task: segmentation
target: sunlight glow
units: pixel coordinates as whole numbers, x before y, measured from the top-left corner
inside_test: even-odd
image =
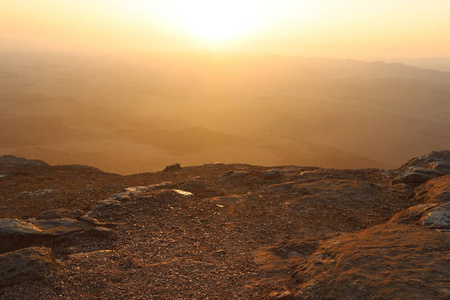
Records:
[[[224,42],[236,39],[249,34],[263,25],[263,21],[262,12],[264,12],[264,1],[250,0],[252,1],[232,0],[223,1],[215,0],[193,0],[189,1],[182,0],[178,1],[174,1],[172,5],[172,19],[180,29],[192,36],[208,42]]]

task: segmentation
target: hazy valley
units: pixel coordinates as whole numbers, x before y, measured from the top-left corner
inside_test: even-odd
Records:
[[[42,159],[51,164],[83,164],[95,166],[105,171],[126,174],[159,170],[169,163],[178,162],[184,165],[197,165],[210,162],[245,163],[260,165],[294,165],[342,168],[392,168],[415,156],[431,151],[450,148],[450,73],[413,67],[397,63],[367,62],[313,58],[267,56],[263,57],[178,54],[145,58],[89,57],[50,54],[8,53],[0,53],[0,155],[11,154],[28,158]]]

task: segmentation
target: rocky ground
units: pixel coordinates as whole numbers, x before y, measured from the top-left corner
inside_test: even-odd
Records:
[[[209,164],[196,167],[168,166],[165,171],[126,176],[104,173],[94,168],[81,166],[51,166],[39,161],[32,161],[9,156],[0,157],[0,299],[320,299],[450,299],[450,151],[441,151],[413,159],[396,170],[361,169],[357,170],[343,170],[289,166],[272,168],[246,165]]]

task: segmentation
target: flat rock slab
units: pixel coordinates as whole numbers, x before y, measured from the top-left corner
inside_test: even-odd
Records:
[[[12,236],[16,236],[43,235],[42,231],[36,226],[32,223],[20,220],[14,219],[0,219],[0,236],[3,237]]]
[[[0,253],[2,253],[26,247],[43,242],[50,237],[32,223],[15,219],[0,219]]]
[[[12,286],[27,281],[43,279],[50,270],[53,264],[51,249],[44,247],[33,247],[31,248],[27,248],[12,252],[7,253],[0,255],[0,287]]]
[[[14,219],[0,219],[0,240],[2,241],[0,244],[0,253],[2,253],[22,248],[45,243],[62,236],[85,230],[88,226],[86,223],[71,219],[41,220],[34,220],[26,221]]]
[[[44,233],[48,235],[57,236],[65,235],[86,230],[89,226],[85,223],[74,219],[54,219],[50,220],[37,220],[29,221],[37,227]]]

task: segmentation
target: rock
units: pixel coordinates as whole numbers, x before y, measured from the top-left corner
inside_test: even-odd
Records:
[[[56,236],[61,236],[83,231],[89,228],[85,223],[74,219],[54,219],[50,220],[30,220],[28,221],[37,227],[43,232],[47,235]]]
[[[79,216],[78,220],[86,223],[93,226],[97,226],[101,224],[96,218],[91,217],[87,215],[84,215],[80,217]]]
[[[442,176],[443,174],[437,171],[432,170],[428,169],[423,169],[416,168],[409,170],[406,172],[399,175],[392,180],[392,184],[398,184],[419,185],[424,183],[435,178]]]
[[[108,198],[121,201],[125,201],[128,200],[132,197],[135,197],[141,194],[147,193],[153,191],[164,189],[167,189],[173,187],[173,184],[169,182],[165,182],[163,183],[146,186],[142,186],[130,187],[126,188],[120,193],[113,195]]]
[[[226,171],[221,177],[221,179],[228,180],[242,179],[243,178],[249,175],[249,172],[242,171],[238,171],[228,170],[230,171]]]
[[[411,185],[419,185],[424,183],[430,180],[450,173],[450,153],[449,149],[444,151],[437,151],[421,157],[415,158],[411,160],[399,169],[403,172],[397,176],[392,182],[394,184],[398,184],[403,183]]]
[[[445,150],[443,151],[434,151],[427,155],[426,155],[412,159],[400,168],[404,170],[411,167],[415,167],[435,170],[444,174],[450,174],[450,150]]]
[[[322,241],[316,237],[308,237],[303,239],[283,241],[273,245],[262,247],[254,251],[254,261],[260,271],[270,275],[271,281],[275,283],[284,280],[285,278],[289,278],[293,269],[316,251]]]
[[[141,268],[142,266],[142,264],[136,259],[132,257],[127,257],[129,258],[125,258],[121,263],[120,261],[120,266],[126,270],[130,269],[134,269]]]
[[[212,256],[217,257],[222,257],[226,255],[227,254],[226,251],[221,249],[222,250],[218,250],[211,253]]]
[[[49,165],[42,161],[38,160],[28,160],[24,158],[20,158],[10,155],[3,155],[5,156],[0,156],[0,164],[5,166],[12,167],[20,165],[42,166],[49,166]]]
[[[205,191],[207,188],[207,187],[206,183],[197,179],[193,180],[191,180],[186,182],[179,187],[181,190],[190,192],[195,194],[199,194],[205,192]]]
[[[431,229],[435,229],[447,231],[450,230],[450,202],[437,206],[425,212],[421,219],[420,218],[419,224],[427,227]]]
[[[96,218],[101,216],[106,213],[114,212],[123,208],[122,203],[116,200],[111,199],[107,199],[99,202],[99,205],[97,206],[86,214],[89,217]]]
[[[267,170],[261,173],[261,175],[264,179],[275,180],[273,179],[278,179],[284,176],[283,171],[282,171],[278,169],[270,169],[272,170]]]
[[[0,240],[2,241],[0,244],[0,253],[6,252],[35,245],[39,245],[51,242],[73,233],[84,231],[90,227],[86,224],[77,220],[71,219],[38,220],[32,219],[25,221],[14,219],[0,219]]]
[[[221,205],[218,207],[224,207],[224,205],[228,206],[229,205],[234,205],[245,201],[245,198],[239,195],[230,195],[232,196],[214,197],[209,200],[214,203],[216,203],[216,205]]]
[[[53,189],[42,189],[44,190],[26,191],[17,193],[10,196],[7,200],[8,201],[13,201],[19,199],[34,199],[43,197],[49,195],[58,193],[58,191]]]
[[[170,172],[177,171],[181,170],[181,166],[180,163],[174,163],[176,164],[168,165],[167,165],[163,171],[166,172]]]
[[[431,229],[434,229],[446,232],[450,229],[450,202],[442,204],[426,204],[418,205],[411,207],[406,210],[399,213],[393,216],[390,222],[392,223],[405,224],[415,224],[424,226]]]
[[[57,190],[53,189],[41,189],[43,190],[38,190],[31,192],[29,192],[31,196],[36,197],[41,197],[50,194],[54,194],[58,192]]]
[[[0,253],[2,253],[26,247],[43,242],[49,239],[50,236],[44,232],[32,223],[15,219],[0,219]]]
[[[2,287],[15,285],[27,281],[43,279],[51,269],[54,263],[52,259],[51,249],[44,247],[31,247],[0,255],[0,286]]]
[[[389,224],[385,224],[372,227],[358,233],[343,234],[325,242],[303,263],[298,266],[293,274],[290,284],[295,299],[434,299],[448,299],[449,294],[448,289],[450,274],[450,262],[448,258],[448,252],[450,248],[450,240],[444,234],[426,229],[420,226]]]
[[[11,234],[18,235],[41,234],[42,233],[40,229],[38,228],[33,224],[29,222],[19,220],[15,219],[0,219],[0,235],[7,235]]]
[[[167,189],[165,190],[161,190],[153,192],[152,193],[143,195],[136,198],[135,201],[140,202],[144,201],[161,202],[174,202],[186,199],[194,199],[194,195],[193,194],[189,192],[176,189]]]
[[[269,295],[269,299],[272,300],[295,300],[291,292],[287,291],[283,291],[285,292],[274,292],[270,294]]]
[[[103,186],[101,190],[103,192],[107,192],[113,190],[122,189],[126,186],[120,185],[105,185],[107,186]]]
[[[255,171],[251,171],[251,172],[247,174],[250,175],[242,179],[242,183],[246,184],[247,185],[255,185],[259,184],[272,183],[275,181],[279,181],[284,177],[284,173],[282,170],[278,169],[270,169],[272,170],[261,171],[263,172]]]
[[[89,230],[89,234],[94,235],[92,236],[102,237],[106,238],[113,237],[115,233],[112,229],[104,227],[96,227]]]
[[[112,250],[100,250],[96,251],[86,252],[72,254],[67,256],[69,259],[80,260],[86,260],[88,261],[93,258],[104,258],[109,257],[114,254],[114,251]]]
[[[79,210],[73,210],[61,208],[59,209],[51,210],[47,210],[41,213],[39,217],[36,219],[41,220],[48,220],[65,218],[74,219],[78,218],[83,215],[83,212]]]
[[[398,213],[391,218],[390,222],[400,224],[414,224],[418,222],[425,212],[437,206],[437,204],[423,204],[419,205],[413,206],[405,210]]]
[[[415,192],[417,201],[421,202],[430,203],[435,203],[450,202],[450,175],[446,175],[441,177],[431,180],[424,184],[416,188]]]

